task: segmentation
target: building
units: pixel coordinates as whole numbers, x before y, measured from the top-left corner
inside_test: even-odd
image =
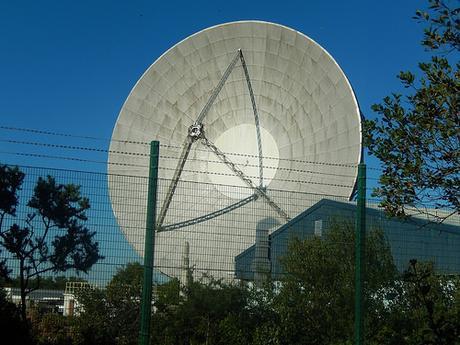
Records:
[[[68,316],[79,315],[81,308],[76,297],[76,296],[80,291],[97,288],[96,286],[91,284],[87,282],[67,282],[64,294],[63,307],[63,315]]]
[[[26,304],[28,307],[32,305],[45,312],[54,312],[58,313],[63,314],[64,310],[63,306],[64,304],[64,291],[60,290],[39,289],[29,292],[26,298]],[[6,296],[8,300],[18,305],[21,303],[21,295],[20,288],[5,287]]]
[[[432,224],[427,218],[417,217],[412,217],[405,219],[388,218],[381,209],[368,207],[366,213],[367,229],[382,229],[388,241],[397,268],[400,272],[406,268],[410,259],[429,260],[434,262],[435,269],[441,273],[460,274],[460,220],[457,214],[440,224]],[[257,229],[256,243],[245,250],[235,257],[235,278],[248,281],[258,280],[258,275],[269,273],[274,280],[279,279],[283,273],[283,269],[280,263],[280,259],[286,252],[290,238],[297,238],[303,239],[312,236],[323,236],[332,220],[348,221],[355,222],[356,204],[323,199],[297,216],[293,219],[270,234],[266,230],[264,239],[259,229]],[[264,271],[260,272],[261,265]]]

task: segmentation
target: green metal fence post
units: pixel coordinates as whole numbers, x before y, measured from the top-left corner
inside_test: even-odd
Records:
[[[159,148],[159,141],[152,141],[150,145],[150,160],[149,171],[148,194],[147,206],[146,229],[145,238],[144,261],[144,274],[142,294],[140,327],[139,338],[139,345],[147,345],[150,341],[151,305],[152,301],[152,286],[154,253],[155,235],[156,211],[157,189],[158,170]]]
[[[364,311],[363,284],[365,278],[364,255],[365,251],[364,250],[366,230],[366,165],[362,162],[358,167],[358,183],[357,206],[356,220],[355,237],[355,345],[364,345],[364,319],[365,315]]]

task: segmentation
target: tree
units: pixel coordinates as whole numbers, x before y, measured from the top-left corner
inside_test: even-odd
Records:
[[[28,322],[22,319],[19,308],[15,304],[7,300],[6,294],[4,290],[0,288],[0,333],[4,339],[8,339],[8,342],[12,344],[21,344],[25,345],[29,344],[33,344],[32,338],[28,328]]]
[[[364,143],[370,154],[379,158],[383,165],[383,172],[380,178],[380,186],[374,190],[374,195],[383,198],[382,205],[391,216],[406,217],[408,206],[417,208],[421,212],[426,212],[425,208],[429,207],[450,209],[450,214],[460,213],[460,65],[458,61],[460,46],[460,8],[450,8],[441,0],[429,0],[429,11],[417,11],[415,16],[416,20],[429,24],[424,33],[424,38],[421,43],[427,50],[439,53],[428,62],[423,62],[418,65],[422,75],[417,79],[412,72],[400,72],[398,77],[408,92],[405,96],[398,94],[393,94],[384,98],[382,103],[373,105],[372,109],[382,118],[364,121]],[[449,59],[452,55],[455,63],[451,65]],[[441,221],[448,216],[436,217]]]
[[[288,246],[288,250],[282,261],[285,274],[274,302],[275,308],[279,316],[279,344],[345,344],[353,339],[354,292],[354,226],[351,222],[337,220],[332,222],[328,230],[322,238],[293,239]],[[366,323],[370,334],[382,324],[377,311],[381,309],[386,296],[385,291],[395,280],[397,273],[389,247],[381,231],[371,231],[366,235],[365,252],[366,275],[365,294],[367,315]]]
[[[431,263],[416,262],[418,260],[411,260],[407,269],[402,276],[399,282],[392,291],[392,298],[386,304],[385,310],[380,314],[387,320],[374,334],[372,344],[405,345],[422,345],[426,344],[449,345],[460,345],[460,282],[459,277],[435,274]]]
[[[209,277],[204,281],[196,281],[181,289],[179,282],[175,279],[159,288],[158,298],[155,304],[157,311],[153,316],[153,330],[152,335],[155,343],[168,344],[192,344],[196,345],[203,344],[248,344],[251,334],[250,330],[252,318],[248,309],[248,293],[246,289],[235,285],[227,284],[222,281]]]
[[[95,232],[82,225],[87,219],[86,212],[90,207],[89,200],[81,195],[79,186],[71,184],[58,184],[53,177],[39,178],[36,184],[32,195],[27,204],[28,211],[23,223],[17,221],[17,211],[19,203],[18,193],[21,189],[25,175],[16,167],[0,165],[0,247],[4,248],[12,257],[18,261],[21,296],[21,318],[26,319],[26,295],[40,286],[40,277],[47,272],[64,272],[71,269],[86,273],[99,260],[103,258],[99,253],[98,243],[94,239]],[[4,262],[1,272],[6,276],[9,270]],[[6,222],[7,217],[11,218],[11,222]]]
[[[35,343],[35,345],[73,345],[72,338],[72,330],[71,326],[72,322],[71,318],[55,313],[48,313],[43,315],[38,315],[32,318],[32,326]]]
[[[81,290],[76,297],[81,308],[81,312],[76,318],[75,322],[76,326],[75,342],[81,344],[107,344],[120,345],[137,344],[140,321],[140,311],[143,277],[143,266],[136,262],[134,263],[129,263],[117,271],[105,289],[94,288]]]
[[[345,221],[334,221],[323,238],[315,237],[302,240],[292,240],[286,255],[281,261],[286,273],[285,278],[278,282],[267,281],[262,287],[229,285],[215,280],[194,282],[180,294],[180,284],[174,280],[158,289],[158,298],[155,304],[157,310],[153,317],[153,343],[170,344],[278,344],[345,344],[353,339],[354,289],[354,225]],[[398,276],[389,247],[382,232],[373,230],[367,237],[366,246],[367,279],[365,300],[369,311],[366,322],[370,333],[381,327],[384,322],[380,317],[391,286]]]
[[[35,286],[39,285],[41,289],[56,290],[65,290],[67,282],[86,282],[86,280],[81,277],[76,277],[70,276],[72,277],[58,276],[55,277],[51,276],[41,277],[40,278],[38,283],[37,278],[29,279],[29,286]],[[11,287],[20,288],[20,277],[18,276],[3,283],[5,287]]]

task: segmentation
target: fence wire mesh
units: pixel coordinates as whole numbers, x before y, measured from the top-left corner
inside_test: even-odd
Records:
[[[295,281],[302,290],[311,287],[310,298],[314,299],[317,292],[331,287],[337,291],[346,287],[353,291],[354,226],[356,217],[356,202],[348,200],[353,193],[357,167],[351,164],[329,164],[310,161],[285,160],[275,157],[264,157],[265,182],[259,187],[257,156],[227,153],[229,158],[252,180],[256,188],[246,185],[225,163],[213,156],[203,146],[192,151],[168,205],[164,220],[156,228],[154,255],[154,317],[152,341],[156,343],[182,343],[178,335],[167,334],[155,327],[155,322],[168,322],[160,318],[172,311],[164,308],[166,287],[177,284],[182,299],[193,298],[185,292],[197,283],[204,286],[223,291],[223,286],[260,291],[269,284],[274,295],[285,293],[283,287]],[[63,270],[53,269],[49,262],[38,260],[42,253],[36,252],[36,265],[31,272],[43,271],[40,285],[35,285],[37,276],[32,274],[27,301],[29,312],[34,305],[43,314],[56,313],[79,318],[92,308],[88,295],[106,302],[116,294],[119,298],[116,303],[131,303],[135,305],[131,314],[116,308],[112,309],[111,320],[128,320],[132,324],[130,341],[120,335],[113,343],[136,343],[139,308],[139,296],[144,248],[148,185],[148,146],[140,143],[120,143],[120,147],[102,151],[109,154],[109,172],[48,168],[23,165],[19,168],[26,176],[18,194],[18,205],[14,216],[3,213],[0,259],[6,262],[11,280],[0,280],[9,300],[20,304],[20,259],[12,246],[4,246],[14,223],[23,228],[33,228],[37,235],[44,233],[43,220],[39,217],[26,221],[33,210],[28,202],[33,195],[39,178],[53,177],[57,184],[79,185],[81,194],[89,199],[90,207],[86,212],[87,218],[79,221],[94,234],[101,258],[84,274],[73,269]],[[373,289],[375,297],[382,288],[382,279],[393,267],[398,273],[394,281],[401,281],[401,276],[415,260],[432,263],[436,274],[457,278],[460,271],[460,220],[457,213],[440,222],[433,221],[448,215],[448,210],[428,210],[405,219],[389,218],[379,206],[379,200],[368,200],[366,212],[368,241],[367,245],[366,278],[368,289]],[[165,206],[181,147],[161,146],[156,212],[157,217]],[[52,250],[54,241],[64,230],[57,227],[46,238],[47,250]],[[333,298],[321,303],[352,304],[353,296],[346,302]],[[352,324],[353,312],[351,308],[348,315],[341,316]],[[74,336],[79,328],[69,326],[66,331]],[[244,333],[248,342],[255,341],[255,334]],[[215,334],[210,343],[226,343]],[[253,301],[244,307],[249,310],[262,300]],[[199,333],[200,325],[192,322],[191,328]],[[342,340],[353,335],[342,330]],[[278,208],[287,214],[289,220],[281,216]],[[181,339],[191,339],[193,335],[186,333]],[[203,305],[203,312],[209,312],[210,305]],[[280,312],[272,321],[286,316]],[[389,305],[389,297],[385,295],[384,304]],[[276,307],[269,305],[270,312],[276,312]],[[138,148],[128,150],[126,145]],[[346,268],[337,268],[342,263]]]

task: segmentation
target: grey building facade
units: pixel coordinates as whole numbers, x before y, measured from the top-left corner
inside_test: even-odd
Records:
[[[400,272],[407,268],[410,259],[416,259],[426,261],[432,261],[437,272],[451,274],[460,274],[460,220],[458,215],[451,216],[447,221],[440,224],[434,224],[423,218],[413,217],[402,219],[388,218],[381,209],[367,208],[366,213],[367,229],[382,229],[390,247],[397,268]],[[323,199],[297,216],[289,222],[267,235],[268,239],[261,243],[267,243],[265,251],[261,251],[258,242],[248,248],[235,257],[235,278],[243,280],[252,281],[260,274],[257,263],[264,261],[264,274],[269,273],[274,280],[281,278],[283,271],[280,259],[287,252],[289,241],[295,238],[303,239],[313,236],[321,236],[328,231],[328,227],[333,220],[355,222],[356,204]]]

